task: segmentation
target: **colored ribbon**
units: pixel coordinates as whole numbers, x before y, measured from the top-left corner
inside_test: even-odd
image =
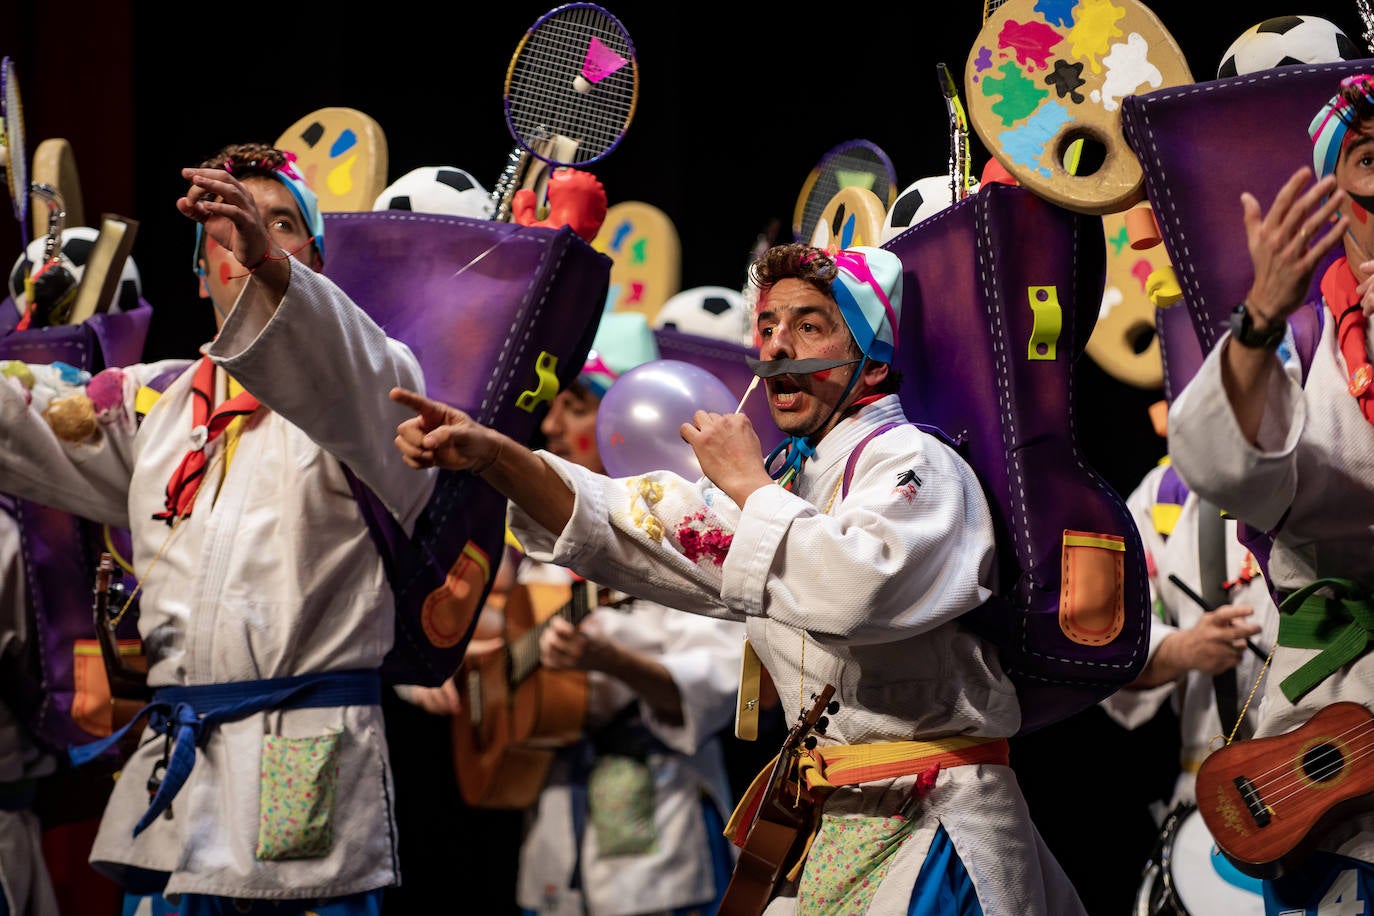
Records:
[[[1340,257],[1324,274],[1321,283],[1321,292],[1328,308],[1336,322],[1336,335],[1348,372],[1348,391],[1355,397],[1366,420],[1374,424],[1374,369],[1371,365],[1366,346],[1368,320],[1361,307],[1361,299],[1357,291],[1358,281],[1351,270],[1345,257]]]
[[[234,419],[252,413],[259,405],[259,401],[246,390],[230,398],[212,411],[214,364],[205,356],[196,366],[192,384],[193,392],[192,448],[184,455],[167,484],[164,510],[152,517],[174,525],[176,520],[190,515],[197,492],[203,480],[206,462],[206,449],[210,443],[220,436]]]
[[[322,707],[381,705],[380,680],[376,671],[367,670],[311,674],[247,682],[158,688],[150,702],[137,712],[125,725],[106,738],[87,744],[69,748],[69,757],[74,767],[87,763],[121,740],[129,728],[146,716],[150,728],[158,734],[171,736],[172,751],[161,781],[148,808],[133,828],[135,838],[167,808],[188,778],[196,760],[196,748],[205,734],[223,722],[233,721],[263,710]]]

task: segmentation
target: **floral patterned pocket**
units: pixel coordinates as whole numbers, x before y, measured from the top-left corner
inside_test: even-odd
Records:
[[[653,776],[647,764],[636,758],[618,755],[607,755],[600,758],[591,771],[588,787],[589,820],[596,833],[598,850],[603,856],[635,855],[650,852],[656,846],[656,828],[654,818],[655,802]]]
[[[261,758],[259,831],[255,855],[260,860],[271,860],[318,857],[328,854],[332,845],[331,817],[338,776],[338,753],[340,732],[315,737],[297,738],[263,735]]]
[[[798,916],[831,916],[866,912],[873,896],[885,876],[893,854],[909,834],[912,821],[901,817],[823,817],[818,832],[808,853],[798,889]]]

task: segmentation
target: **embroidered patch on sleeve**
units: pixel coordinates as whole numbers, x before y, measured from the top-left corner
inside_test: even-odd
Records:
[[[921,479],[913,469],[907,469],[898,475],[898,481],[893,493],[903,497],[909,503],[914,500],[922,483]]]

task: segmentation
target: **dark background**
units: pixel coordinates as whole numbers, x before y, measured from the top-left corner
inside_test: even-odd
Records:
[[[5,2],[0,52],[15,59],[23,96],[30,153],[43,138],[69,139],[79,168],[87,223],[109,210],[141,221],[133,254],[155,314],[146,356],[189,356],[214,330],[209,311],[197,297],[189,262],[193,231],[173,206],[185,187],[178,173],[231,141],[271,141],[304,114],[326,106],[357,107],[380,122],[389,143],[389,180],[421,165],[458,165],[491,187],[514,144],[502,116],[502,89],[507,63],[522,33],[555,3],[423,4],[180,5],[122,2],[45,4]],[[945,62],[958,79],[982,24],[982,4],[730,3],[621,2],[604,5],[624,23],[636,46],[641,86],[637,111],[622,145],[594,167],[612,202],[641,199],[672,218],[682,243],[682,287],[741,284],[750,249],[772,225],[786,233],[801,185],[819,156],[838,143],[862,137],[884,148],[896,167],[899,186],[946,170],[948,134],[935,64]],[[1014,742],[1012,758],[1038,824],[1095,916],[1127,914],[1156,833],[1146,805],[1170,792],[1177,765],[1175,724],[1167,711],[1147,728],[1126,733],[1094,710]],[[506,903],[517,818],[461,810],[450,780],[445,727],[412,709],[387,707],[396,757],[405,887],[391,898],[398,913],[441,895]],[[1079,439],[1087,459],[1124,494],[1164,452],[1145,415],[1162,393],[1121,385],[1085,358],[1077,364]],[[1365,48],[1355,2],[1165,2],[1148,4],[1179,44],[1197,81],[1212,78],[1226,48],[1246,28],[1273,15],[1308,14],[1329,18]],[[21,251],[18,224],[1,219],[0,268]],[[976,135],[971,139],[975,172],[989,158]],[[1238,127],[1236,143],[1264,142],[1251,126]]]

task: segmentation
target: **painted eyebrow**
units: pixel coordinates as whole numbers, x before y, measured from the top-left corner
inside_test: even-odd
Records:
[[[1356,150],[1369,146],[1374,143],[1374,137],[1367,134],[1360,134],[1345,147],[1343,158],[1349,160],[1354,154]]]
[[[826,309],[820,305],[801,305],[792,307],[788,310],[795,316],[809,317],[816,315],[822,315],[826,313]],[[777,310],[771,309],[765,309],[758,312],[757,320],[761,321],[766,319],[775,320],[778,318]]]
[[[303,224],[304,222],[298,210],[284,206],[272,208],[266,215],[266,218],[286,218]]]

